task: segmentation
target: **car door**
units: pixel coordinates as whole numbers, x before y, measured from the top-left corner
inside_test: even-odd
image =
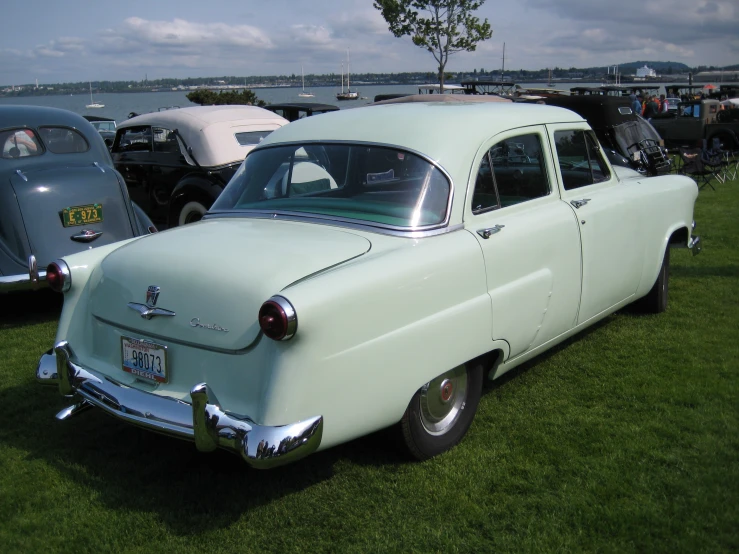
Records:
[[[177,137],[177,133],[170,129],[159,126],[152,126],[153,150],[149,167],[149,183],[152,206],[152,212],[161,221],[165,221],[169,215],[169,205],[172,194],[176,186],[184,176],[193,171],[195,165],[189,165],[181,149],[181,144]]]
[[[520,355],[571,329],[575,325],[580,295],[580,240],[578,226],[572,211],[560,199],[544,126],[520,129],[497,136],[478,155],[476,179],[466,206],[465,226],[477,238],[485,260],[488,288],[492,303],[493,339],[506,340],[510,346],[510,358]]]
[[[148,183],[148,176],[152,153],[152,131],[149,125],[118,128],[116,139],[111,152],[116,169],[122,174],[126,183],[131,199],[141,207],[146,213],[150,213],[152,206]]]
[[[562,198],[574,214],[579,227],[582,247],[582,290],[578,320],[579,325],[634,295],[639,284],[644,257],[644,245],[640,240],[642,227],[638,199],[630,185],[620,183],[608,164],[593,132],[586,128],[570,125],[549,125],[549,132],[557,159],[557,172]]]

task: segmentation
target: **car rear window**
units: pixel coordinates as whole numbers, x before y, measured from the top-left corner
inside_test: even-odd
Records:
[[[265,131],[260,131],[240,132],[235,134],[236,139],[241,146],[253,146],[258,144],[267,136],[273,131],[271,130],[263,130]]]
[[[391,147],[362,144],[312,143],[284,145],[261,149],[251,152],[211,209],[211,213],[224,212],[252,211],[307,215],[345,220],[354,220],[400,230],[415,230],[440,226],[446,221],[450,198],[451,186],[447,177],[436,165],[416,154]]]
[[[49,151],[56,154],[81,153],[89,150],[90,146],[88,142],[83,135],[74,129],[63,127],[40,127],[38,131],[44,144]]]
[[[38,137],[34,131],[30,129],[9,129],[0,131],[0,145],[2,145],[2,152],[1,157],[4,159],[13,159],[40,155],[44,152],[43,148]]]

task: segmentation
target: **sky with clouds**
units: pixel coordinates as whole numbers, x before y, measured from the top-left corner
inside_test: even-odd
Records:
[[[190,0],[128,0],[124,2],[92,2],[88,0],[5,0],[0,26],[0,85],[108,80],[131,80],[217,76],[298,75],[303,65],[306,74],[337,73],[349,47],[352,72],[436,71],[432,55],[413,45],[409,38],[395,38],[370,0],[217,0],[194,2]],[[706,65],[722,66],[739,63],[739,0],[672,0],[665,2],[586,0],[487,0],[476,14],[489,20],[494,32],[491,39],[479,45],[476,52],[453,54],[447,67],[447,72],[500,69],[504,42],[506,69],[534,69],[603,66],[642,60],[682,62],[689,66]]]

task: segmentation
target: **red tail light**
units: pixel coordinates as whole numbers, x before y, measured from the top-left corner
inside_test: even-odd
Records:
[[[297,316],[294,308],[288,300],[281,296],[273,296],[261,306],[258,317],[260,327],[266,336],[274,340],[288,340],[293,337],[297,329]]]
[[[53,262],[47,266],[46,275],[46,281],[49,287],[53,290],[60,293],[68,291],[71,286],[71,274],[68,265],[61,259]]]

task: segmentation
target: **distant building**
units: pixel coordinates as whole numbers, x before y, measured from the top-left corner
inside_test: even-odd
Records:
[[[644,67],[636,69],[636,78],[640,79],[653,78],[657,77],[656,70],[652,69],[645,65]]]

